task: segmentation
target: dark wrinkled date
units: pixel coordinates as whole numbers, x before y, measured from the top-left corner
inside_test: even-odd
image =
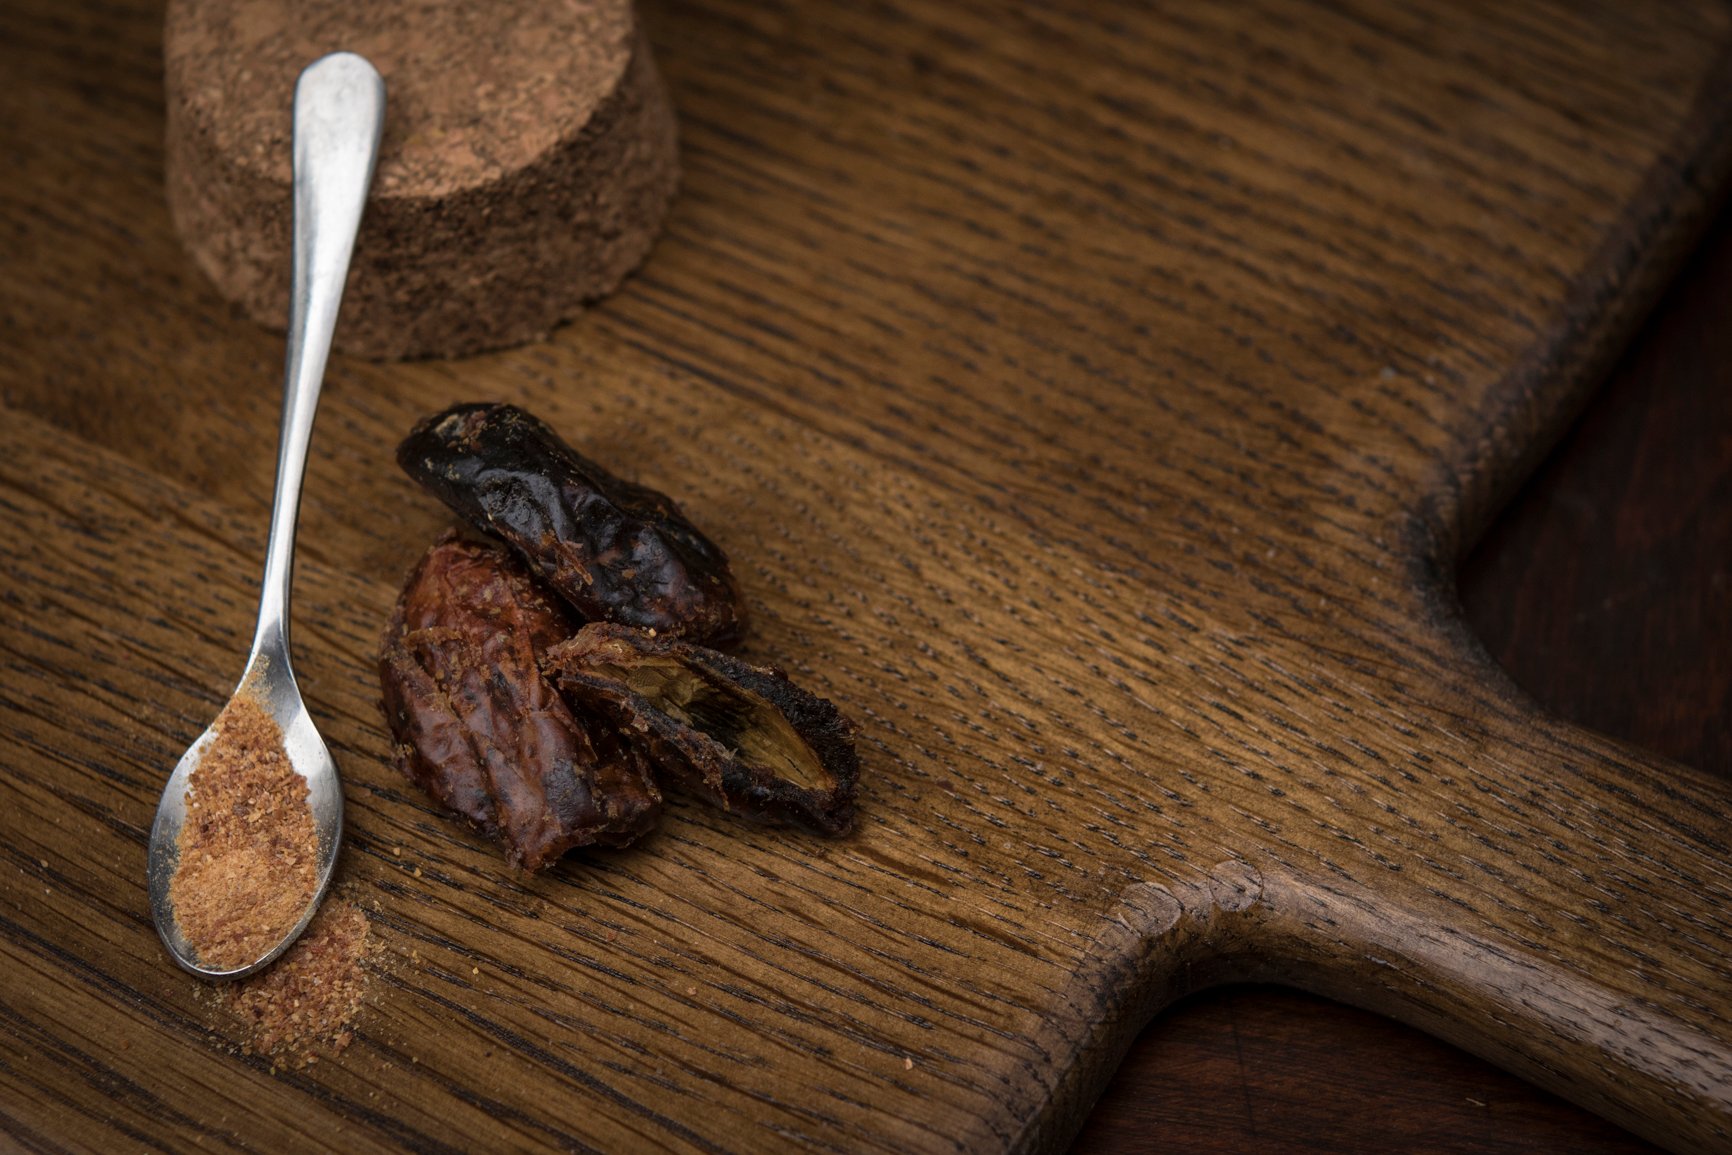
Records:
[[[576,454],[540,421],[508,405],[461,405],[420,423],[398,451],[404,468],[482,531],[498,535],[512,550],[445,537],[428,552],[408,579],[379,655],[384,704],[403,772],[437,803],[504,845],[510,860],[528,870],[544,868],[573,846],[628,844],[654,827],[662,805],[657,780],[677,783],[740,817],[836,835],[852,827],[858,767],[850,723],[832,704],[797,687],[780,671],[743,662],[697,642],[734,640],[745,622],[725,556],[660,493],[621,481]]]
[[[615,729],[577,718],[539,670],[539,655],[575,628],[568,613],[536,588],[529,574],[501,548],[447,538],[432,547],[409,577],[379,657],[386,715],[397,738],[399,767],[442,806],[505,845],[512,862],[529,870],[540,869],[574,846],[626,845],[654,826],[662,801],[641,754],[624,743]]]
[[[682,636],[710,645],[724,645],[738,639],[744,628],[744,615],[726,557],[663,494],[618,478],[576,452],[545,424],[516,406],[464,403],[420,422],[398,449],[398,462],[406,472],[478,529],[511,545],[533,571],[587,619],[611,621]]]

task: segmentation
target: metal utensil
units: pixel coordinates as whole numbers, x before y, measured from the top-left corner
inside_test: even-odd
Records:
[[[179,761],[162,794],[150,837],[148,875],[150,900],[156,926],[172,958],[187,970],[206,978],[238,978],[264,967],[290,946],[312,917],[329,884],[342,836],[342,792],[337,769],[304,704],[290,664],[289,610],[295,528],[311,430],[349,264],[376,160],[384,116],[384,83],[375,69],[361,56],[341,52],[323,57],[302,71],[295,91],[293,142],[294,198],[293,275],[279,459],[257,626],[248,662],[236,694],[251,693],[280,726],[289,763],[309,784],[309,802],[318,838],[317,887],[313,900],[290,932],[257,960],[226,970],[202,965],[177,926],[169,891],[178,863],[178,841],[186,813],[187,784],[215,733],[207,728]]]

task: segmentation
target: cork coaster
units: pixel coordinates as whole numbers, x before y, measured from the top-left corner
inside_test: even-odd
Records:
[[[539,339],[587,302],[610,292],[644,259],[663,221],[678,180],[676,123],[630,0],[501,0],[480,6],[411,0],[358,4],[332,0],[171,0],[165,30],[168,198],[176,226],[197,263],[251,318],[281,329],[287,317],[291,223],[291,112],[294,83],[303,66],[331,50],[351,50],[369,57],[388,84],[387,118],[375,182],[353,263],[336,344],[346,352],[382,359],[462,355]]]

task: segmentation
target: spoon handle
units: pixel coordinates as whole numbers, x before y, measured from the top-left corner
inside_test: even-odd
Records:
[[[381,77],[369,62],[353,53],[335,53],[317,60],[302,73],[295,91],[293,137],[294,208],[292,285],[279,456],[265,568],[252,656],[271,652],[287,663],[290,591],[296,522],[310,435],[349,264],[376,161],[384,117],[385,91]]]

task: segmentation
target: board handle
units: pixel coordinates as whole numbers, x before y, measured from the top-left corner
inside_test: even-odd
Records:
[[[1674,1151],[1732,1151],[1732,858],[1727,852],[1732,791],[1728,784],[1533,712],[1524,712],[1478,737],[1476,758],[1460,757],[1435,794],[1449,837],[1425,851],[1425,865],[1362,881],[1333,871],[1304,876],[1286,867],[1237,867],[1212,883],[1209,943],[1221,948],[1219,973],[1240,979],[1284,981],[1407,1022],[1469,1050]],[[1212,895],[1237,895],[1223,906]]]

